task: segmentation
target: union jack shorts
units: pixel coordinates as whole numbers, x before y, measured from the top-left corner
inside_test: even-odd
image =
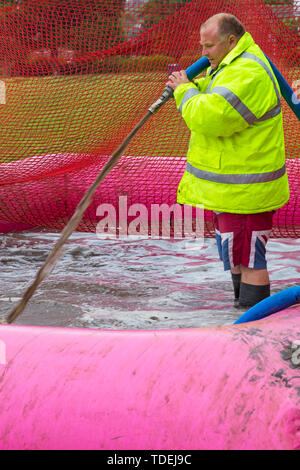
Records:
[[[223,262],[225,271],[241,264],[246,267],[257,269],[266,269],[267,264],[265,255],[266,253],[266,244],[269,238],[272,227],[272,220],[275,210],[266,212],[253,214],[235,214],[222,212],[220,213],[214,212],[214,220],[217,245],[220,258]]]

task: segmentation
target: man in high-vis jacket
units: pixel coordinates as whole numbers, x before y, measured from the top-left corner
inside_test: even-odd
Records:
[[[191,133],[186,168],[178,188],[177,203],[198,206],[213,211],[219,255],[224,264],[224,269],[231,271],[235,296],[241,307],[249,307],[270,295],[270,284],[265,255],[267,242],[272,226],[272,218],[275,210],[283,206],[290,198],[286,171],[283,128],[279,86],[266,57],[237,18],[228,14],[220,13],[210,18],[201,26],[200,35],[203,56],[207,56],[210,62],[206,77],[189,81],[184,70],[171,73],[167,85],[173,87],[176,104]]]

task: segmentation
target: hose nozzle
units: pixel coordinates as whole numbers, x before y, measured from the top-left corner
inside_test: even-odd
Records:
[[[159,99],[152,104],[149,109],[149,111],[153,114],[159,110],[161,106],[165,104],[173,95],[173,90],[171,87],[167,86],[162,94]]]
[[[189,80],[191,80],[194,78],[209,66],[209,61],[207,57],[203,57],[197,61],[196,62],[186,69],[186,73]],[[153,114],[157,112],[163,104],[164,105],[173,95],[173,90],[171,87],[167,86],[162,94],[159,99],[150,106],[149,111]]]

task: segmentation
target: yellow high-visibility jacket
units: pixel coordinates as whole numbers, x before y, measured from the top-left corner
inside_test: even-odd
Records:
[[[207,76],[189,83],[180,85],[173,91],[176,104],[191,132],[186,169],[178,187],[177,200],[180,204],[198,205],[210,210],[237,213],[257,213],[276,209],[283,206],[288,201],[289,191],[286,171],[283,127],[279,86],[266,57],[249,33],[245,33],[235,46],[223,60],[216,71],[208,70]]]

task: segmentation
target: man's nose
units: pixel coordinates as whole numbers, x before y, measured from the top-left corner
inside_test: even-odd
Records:
[[[206,56],[207,54],[207,50],[205,46],[202,46],[201,51],[201,56]]]

